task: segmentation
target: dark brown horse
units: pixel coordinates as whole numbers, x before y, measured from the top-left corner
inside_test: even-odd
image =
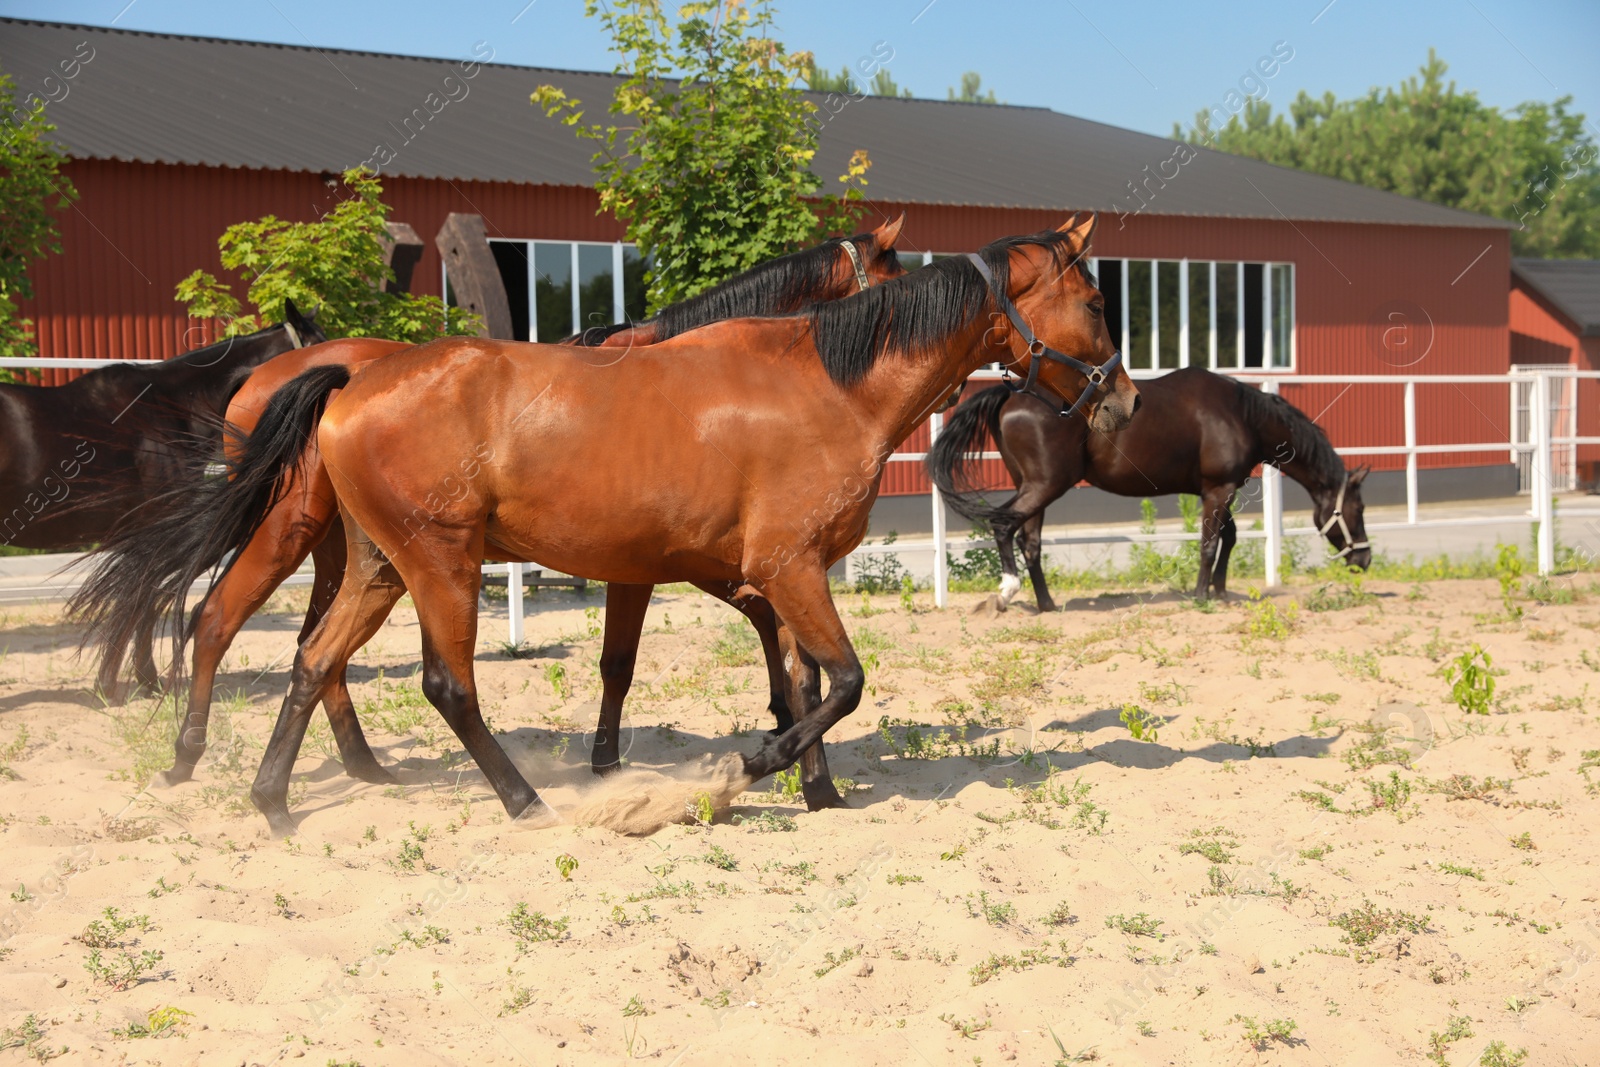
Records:
[[[1361,485],[1368,468],[1349,471],[1322,432],[1307,416],[1281,398],[1234,379],[1202,369],[1188,367],[1140,383],[1141,415],[1127,427],[1110,433],[1096,432],[1082,419],[1060,419],[1042,403],[1000,386],[989,388],[959,406],[925,460],[931,478],[959,514],[991,523],[1002,560],[1001,606],[1021,589],[1012,539],[1019,538],[1041,612],[1054,610],[1041,563],[1041,533],[1045,508],[1081,481],[1118,495],[1142,497],[1188,492],[1201,498],[1200,566],[1195,595],[1225,594],[1228,559],[1238,537],[1231,504],[1258,464],[1271,464],[1306,488],[1313,500],[1315,522],[1342,558],[1365,570],[1372,556],[1364,530]],[[986,433],[992,436],[1017,490],[1002,503],[990,506],[966,480],[969,453],[981,447]]]
[[[157,779],[168,786],[188,780],[204,751],[211,695],[220,660],[243,624],[311,554],[317,574],[301,637],[308,635],[338,591],[344,567],[345,542],[331,485],[313,441],[296,469],[278,485],[261,485],[272,503],[256,523],[259,509],[226,515],[181,492],[155,501],[103,550],[100,564],[73,604],[111,658],[128,639],[131,621],[148,613],[181,613],[191,581],[216,566],[228,550],[239,549],[187,625],[176,624],[175,663],[187,636],[195,638],[193,676],[172,767]],[[894,249],[904,216],[872,231],[771,260],[638,324],[592,329],[566,340],[571,343],[614,348],[664,340],[742,309],[745,316],[791,312],[814,302],[837,299],[904,273]],[[235,435],[229,450],[236,460],[275,395],[302,372],[334,366],[352,372],[408,346],[364,338],[330,343],[262,368],[237,395],[227,414]],[[618,740],[622,704],[631,682],[636,644],[624,647],[613,636],[641,626],[651,588],[607,587],[607,626],[601,664],[604,693],[592,760],[598,773],[620,766]],[[358,724],[342,668],[322,697],[347,774],[383,784],[394,779],[376,760]],[[724,585],[706,590],[733,605],[753,622],[767,656],[771,710],[781,731],[791,724],[777,642],[777,623],[766,600]],[[216,509],[243,499],[211,485],[205,498]],[[257,442],[270,450],[281,443]]]
[[[950,258],[852,297],[781,318],[732,320],[687,333],[615,361],[552,346],[458,339],[436,341],[373,363],[322,411],[321,394],[346,384],[340,367],[307,372],[274,400],[253,434],[229,487],[278,476],[299,462],[300,449],[257,452],[255,442],[292,440],[280,428],[313,426],[345,522],[348,558],[340,593],[298,652],[290,686],[251,795],[278,834],[295,828],[286,806],[290,773],[313,708],[344,663],[374,633],[402,592],[410,591],[422,626],[423,687],[513,817],[551,817],[483,724],[472,673],[482,559],[529,561],[637,587],[675,581],[758,590],[778,613],[794,727],[742,761],[745,776],[755,781],[803,757],[802,787],[810,808],[839,803],[819,741],[860,700],[864,674],[831,601],[826,569],[861,542],[886,457],[920,420],[975,368],[998,359],[1055,399],[1088,396],[1091,424],[1110,431],[1130,419],[1138,393],[1121,370],[1103,320],[1103,301],[1082,264],[1093,219],[995,243],[974,257]],[[415,418],[421,397],[429,402],[426,421]],[[831,685],[821,698],[820,665]]]
[[[326,339],[312,320],[301,315],[287,302],[285,322],[252,334],[218,342],[165,361],[117,363],[94,369],[60,387],[0,384],[0,543],[24,548],[74,550],[105,540],[140,502],[198,471],[220,453],[222,412],[254,369],[277,355]],[[148,690],[159,682],[151,654],[152,614],[132,621],[137,682]],[[106,664],[99,677],[100,691],[108,696],[115,689],[122,648],[115,663]]]

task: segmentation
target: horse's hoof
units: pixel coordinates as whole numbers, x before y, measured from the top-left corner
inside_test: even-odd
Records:
[[[520,828],[541,829],[556,825],[564,820],[540,798],[536,798],[511,820]]]
[[[297,829],[295,822],[286,812],[280,810],[275,812],[264,812],[268,822],[271,835],[274,839],[282,839],[291,837],[296,833]]]
[[[166,770],[157,773],[152,777],[151,785],[160,788],[169,788],[186,783],[193,778],[194,766],[179,763]]]
[[[374,762],[356,764],[345,764],[346,775],[362,782],[379,785],[398,785],[398,781],[391,772]]]
[[[808,811],[817,811],[826,808],[848,808],[848,806],[831,781],[825,779],[814,783],[802,781],[802,790]]]

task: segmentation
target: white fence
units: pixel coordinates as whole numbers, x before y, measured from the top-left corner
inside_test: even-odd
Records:
[[[1401,444],[1335,447],[1342,457],[1404,455],[1407,521],[1366,524],[1367,531],[1496,524],[1529,516],[1538,523],[1536,564],[1539,575],[1549,575],[1555,567],[1554,493],[1572,487],[1578,445],[1600,445],[1600,437],[1578,435],[1578,381],[1600,379],[1600,372],[1554,367],[1519,367],[1504,375],[1305,375],[1243,371],[1233,375],[1274,394],[1288,384],[1319,384],[1403,389],[1403,418],[1397,430]],[[1523,471],[1523,484],[1531,496],[1530,511],[1509,515],[1433,520],[1419,519],[1418,458],[1425,454],[1505,452]],[[1508,439],[1463,443],[1424,443],[1419,440],[1416,406],[1417,385],[1495,384],[1507,387]],[[1317,535],[1315,528],[1284,528],[1282,477],[1275,467],[1262,467],[1263,530],[1239,531],[1239,537],[1265,539],[1266,585],[1281,584],[1280,561],[1284,537]],[[947,538],[943,503],[936,488],[932,490],[933,592],[938,607],[948,604]],[[1070,535],[1044,538],[1045,545],[1174,542],[1197,539],[1198,534],[1173,533]],[[523,564],[487,564],[507,579],[510,641],[515,645],[523,640]],[[130,361],[58,359],[0,359],[0,367],[77,369]],[[858,554],[904,551],[905,545],[861,545]],[[925,452],[894,453],[887,462],[922,463]],[[934,413],[929,420],[930,441],[938,439],[944,417]],[[979,372],[973,380],[999,379],[998,372]],[[1139,371],[1135,379],[1153,378],[1163,372]],[[983,458],[999,458],[999,452],[986,452]]]

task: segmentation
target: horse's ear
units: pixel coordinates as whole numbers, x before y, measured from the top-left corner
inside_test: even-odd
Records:
[[[298,327],[304,325],[311,326],[311,319],[300,312],[291,298],[285,298],[284,305],[284,317],[285,321]]]
[[[1083,215],[1080,221],[1080,214],[1075,212],[1062,226],[1058,227],[1058,232],[1067,233],[1076,239],[1077,248],[1080,252],[1088,248],[1094,232],[1098,223],[1098,215],[1094,212],[1089,212]]]
[[[900,234],[905,220],[905,215],[903,211],[897,218],[892,221],[880,224],[873,232],[874,237],[880,250],[892,249]]]
[[[1347,480],[1348,484],[1353,487],[1360,486],[1371,470],[1370,466],[1361,466],[1349,472]]]

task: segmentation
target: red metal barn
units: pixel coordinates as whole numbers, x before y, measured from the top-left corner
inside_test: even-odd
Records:
[[[1513,262],[1509,312],[1511,335],[1511,362],[1513,366],[1563,366],[1582,371],[1600,371],[1600,261],[1518,259]],[[1600,380],[1578,379],[1552,399],[1557,432],[1587,437],[1600,436]],[[1592,487],[1600,480],[1600,446],[1582,445],[1557,454],[1557,474],[1568,474],[1567,488]]]
[[[0,19],[0,68],[15,75],[21,99],[37,94],[73,159],[67,169],[82,197],[62,218],[64,253],[35,266],[37,298],[30,305],[44,356],[165,358],[206,342],[209,324],[188,321],[172,298],[175,282],[198,267],[222,274],[215,240],[228,224],[267,215],[310,220],[333,205],[332,176],[363,161],[379,171],[396,221],[409,222],[428,244],[412,288],[439,294],[444,280],[431,239],[450,211],[483,215],[521,334],[533,339],[639,311],[639,259],[612,218],[597,215],[587,146],[530,105],[529,92],[547,81],[594,106],[610,98],[613,76],[494,65],[488,44],[459,59],[440,61]],[[853,149],[868,150],[873,213],[908,215],[901,246],[910,265],[978,247],[1000,236],[1057,226],[1074,209],[1100,211],[1096,266],[1131,366],[1152,371],[1194,363],[1234,372],[1329,375],[1506,373],[1511,362],[1509,230],[1503,222],[1034,108],[834,95],[819,98],[819,175],[839,175]],[[1283,394],[1318,420],[1338,446],[1401,444],[1403,391],[1396,385],[1284,385]],[[1433,384],[1417,387],[1418,440],[1424,444],[1506,441],[1512,414],[1505,386]],[[1503,449],[1422,457],[1425,500],[1515,492],[1517,472]],[[927,529],[927,483],[916,463],[898,463],[885,476],[878,528]],[[1369,501],[1399,492],[1401,457],[1378,458]],[[925,430],[903,447],[921,451]],[[1093,511],[1089,493],[1073,509]]]

